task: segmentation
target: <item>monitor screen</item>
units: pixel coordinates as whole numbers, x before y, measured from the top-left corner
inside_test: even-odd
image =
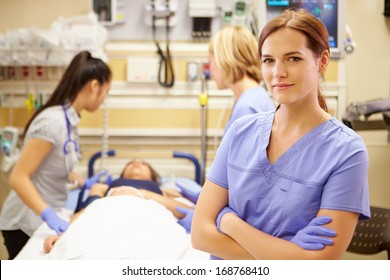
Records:
[[[265,0],[265,20],[266,22],[278,15],[286,9],[289,8],[304,8],[321,20],[328,30],[331,53],[334,57],[340,57],[343,50],[345,27],[345,0]]]

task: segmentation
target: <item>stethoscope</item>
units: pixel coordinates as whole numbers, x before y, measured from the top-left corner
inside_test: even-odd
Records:
[[[73,163],[74,161],[72,155],[73,155],[72,151],[72,147],[76,156],[79,152],[79,146],[76,140],[71,139],[71,126],[65,105],[61,105],[64,113],[66,123],[67,131],[67,139],[64,143],[63,148],[63,153],[64,151],[66,169],[69,174],[72,170],[71,166],[68,161],[68,157],[70,156],[72,160]],[[78,182],[73,180],[68,176],[67,185],[68,188],[71,189],[78,187]]]
[[[64,144],[63,149],[64,154],[66,157],[69,153],[68,148],[66,148],[70,145],[72,146],[73,144],[75,152],[77,153],[79,152],[79,148],[78,143],[74,140],[71,139],[71,135],[70,128],[71,127],[67,112],[67,111],[64,105],[62,105],[66,122],[67,130],[67,139]]]

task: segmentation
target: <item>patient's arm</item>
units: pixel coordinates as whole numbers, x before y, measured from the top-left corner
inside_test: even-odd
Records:
[[[89,192],[89,196],[92,196],[97,195],[103,197],[107,191],[108,190],[108,186],[109,185],[97,183],[99,184],[94,184],[91,188]],[[54,245],[60,237],[61,236],[53,235],[45,239],[44,244],[44,253],[46,253],[46,254],[50,252]],[[84,211],[84,209],[81,209],[80,211],[76,213],[71,217],[70,222],[71,223],[79,217]]]
[[[46,254],[50,252],[56,242],[60,237],[61,236],[56,235],[52,235],[45,239],[44,244],[44,253]]]
[[[49,253],[52,249],[54,245],[59,239],[62,235],[58,236],[59,235],[54,235],[47,237],[44,242],[44,252],[45,254]],[[78,212],[74,214],[73,215],[70,220],[69,223],[71,223],[79,217],[84,211],[84,209],[83,209]]]
[[[90,196],[97,195],[101,197],[105,196],[106,193],[109,187],[107,184],[97,183],[91,187],[91,188],[88,194],[88,196]]]
[[[176,210],[176,207],[191,208],[191,207],[184,203],[177,201],[171,196],[161,195],[147,190],[141,189],[137,189],[133,187],[123,186],[119,187],[115,187],[110,194],[110,196],[123,195],[131,195],[139,197],[146,199],[150,199],[156,201],[164,206],[174,214],[174,216],[180,219],[184,217],[184,215]]]
[[[162,190],[164,196],[170,198],[175,199],[173,198],[183,197],[183,195],[181,193],[174,189],[166,189]]]
[[[140,190],[140,191],[145,199],[151,199],[161,204],[171,211],[175,217],[180,219],[184,217],[184,214],[181,213],[176,210],[176,207],[191,208],[193,208],[184,203],[175,200],[169,197],[164,196],[150,191],[144,190]]]

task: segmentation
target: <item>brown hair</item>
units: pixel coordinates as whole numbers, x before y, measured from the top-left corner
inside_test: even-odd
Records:
[[[259,38],[258,49],[260,57],[262,56],[262,46],[269,35],[283,28],[289,28],[295,30],[304,34],[307,39],[307,47],[313,52],[316,57],[320,57],[322,53],[326,50],[330,52],[329,39],[328,33],[326,28],[321,21],[304,9],[299,9],[295,10],[287,9],[281,14],[268,22],[262,31]],[[321,93],[320,89],[318,89],[318,101],[321,108],[328,112],[327,105],[325,99]]]
[[[89,82],[96,79],[100,85],[110,81],[112,74],[110,69],[107,64],[100,59],[94,57],[87,51],[82,51],[74,57],[65,71],[59,83],[46,103],[38,110],[34,114],[25,127],[24,134],[25,135],[30,125],[37,115],[45,109],[53,106],[65,104],[67,102],[73,103],[81,89]]]
[[[144,161],[141,162],[146,165],[147,165],[151,173],[151,180],[159,184],[161,183],[161,178],[158,172],[148,163]],[[124,173],[128,165],[130,165],[135,160],[132,160],[126,164],[122,171],[120,175],[120,178],[124,178]]]

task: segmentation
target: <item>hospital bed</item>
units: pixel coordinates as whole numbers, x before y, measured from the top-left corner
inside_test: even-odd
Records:
[[[348,106],[346,111],[342,118],[344,124],[355,130],[375,130],[390,129],[390,98],[386,98],[380,99],[371,100],[364,102],[356,102],[352,103]]]
[[[57,242],[49,254],[44,254],[43,249],[44,240],[55,233],[44,223],[36,230],[28,242],[15,259],[17,260],[78,259],[165,259],[204,260],[209,259],[209,254],[194,249],[191,244],[191,237],[182,226],[178,224],[176,219],[171,212],[157,202],[130,196],[122,196],[118,197],[107,197],[96,201],[86,208],[85,212],[71,224],[69,228]],[[78,190],[72,190],[64,207],[58,214],[64,219],[69,220],[79,204],[84,198],[86,194]],[[200,187],[195,181],[187,178],[174,178],[181,186],[192,188]],[[94,162],[101,156],[100,152],[92,156],[88,166],[88,176],[95,175]],[[187,154],[177,153],[177,157],[187,158]],[[108,151],[108,156],[114,156],[116,151]],[[196,167],[195,180],[199,171]],[[196,159],[190,157],[191,162]],[[126,213],[119,216],[118,213]]]
[[[15,259],[20,260],[84,260],[105,260],[128,259],[157,260],[209,260],[209,254],[194,249],[191,244],[191,237],[176,221],[173,215],[164,207],[156,202],[131,196],[105,197],[92,203],[81,216],[73,222],[71,226],[57,242],[49,254],[44,254],[43,249],[44,240],[54,233],[44,223],[36,230],[28,242]],[[68,220],[74,211],[64,208],[60,215],[64,219]],[[127,215],[117,215],[118,206],[122,212]]]

